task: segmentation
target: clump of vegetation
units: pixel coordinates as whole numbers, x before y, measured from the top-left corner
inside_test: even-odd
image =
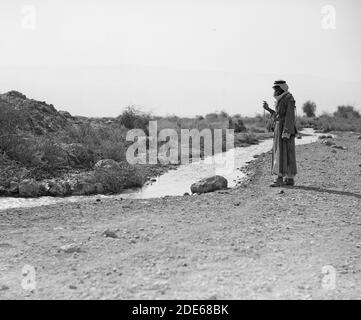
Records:
[[[337,107],[337,111],[335,112],[334,113],[334,117],[340,118],[351,119],[360,119],[360,115],[359,111],[355,110],[353,106],[347,105],[346,106],[342,105]]]
[[[235,134],[236,133],[245,132],[247,131],[247,127],[244,124],[244,123],[241,118],[239,118],[235,119],[229,118],[229,128],[234,129]]]
[[[138,128],[144,130],[148,135],[148,124],[151,119],[151,115],[143,112],[133,106],[130,106],[125,109],[121,115],[116,118],[120,121],[120,122],[125,128],[130,129]]]
[[[95,170],[95,177],[96,181],[102,183],[106,193],[111,193],[113,194],[118,193],[127,188],[132,188],[141,187],[145,181],[143,172],[134,166],[132,166],[124,162],[119,163],[119,169],[116,171],[110,171],[99,169]]]
[[[304,113],[307,117],[315,117],[316,113],[316,109],[317,107],[315,102],[308,100],[303,104],[302,109]]]
[[[95,161],[102,159],[111,159],[117,161],[125,161],[125,152],[130,143],[125,140],[127,129],[123,126],[116,123],[105,127],[95,127],[88,123],[84,123],[70,129],[68,135],[62,138],[62,141],[69,143],[75,142],[76,143],[80,143],[95,153]]]
[[[324,113],[321,116],[313,118],[305,117],[298,119],[298,122],[304,127],[311,127],[318,130],[325,132],[334,131],[350,131],[361,132],[361,117],[359,111],[352,106],[338,106],[336,111],[332,114]]]

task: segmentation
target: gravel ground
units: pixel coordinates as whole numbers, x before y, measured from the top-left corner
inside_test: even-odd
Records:
[[[143,200],[108,200],[61,204],[28,209],[13,209],[0,212],[0,299],[249,299],[361,299],[361,141],[354,133],[337,133],[337,138],[329,140],[346,150],[320,142],[297,147],[299,173],[295,187],[273,188],[267,187],[271,182],[269,153],[262,155],[248,166],[248,180],[238,188],[200,195]],[[21,282],[31,275],[22,275],[22,267],[27,264],[33,266],[36,272],[36,289],[30,292]],[[332,274],[323,273],[325,265],[335,271],[335,283],[324,283]]]

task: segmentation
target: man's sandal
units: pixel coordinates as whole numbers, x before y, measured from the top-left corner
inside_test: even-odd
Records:
[[[294,186],[295,182],[294,179],[288,178],[287,177],[284,183],[284,185],[289,186]]]
[[[278,178],[274,180],[274,182],[269,186],[272,187],[279,187],[283,185],[283,179],[282,177],[278,177]]]

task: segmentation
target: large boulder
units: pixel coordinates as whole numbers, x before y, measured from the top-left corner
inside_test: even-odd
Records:
[[[7,191],[4,187],[0,186],[0,196],[2,196],[6,195]]]
[[[96,187],[94,183],[81,182],[77,182],[79,183],[74,184],[72,188],[72,195],[89,195],[96,194],[97,192]]]
[[[22,197],[38,197],[40,192],[40,184],[34,180],[32,179],[26,179],[22,181],[21,181],[19,185],[19,196]]]
[[[18,194],[19,190],[19,183],[15,181],[11,181],[9,185],[9,194],[12,195]]]
[[[67,182],[61,182],[53,181],[49,181],[48,184],[49,187],[48,192],[49,195],[55,197],[63,197],[69,195],[71,192],[70,184]]]
[[[224,177],[217,175],[214,176],[202,179],[199,181],[191,185],[191,192],[199,194],[211,192],[217,190],[227,189],[228,181]]]
[[[70,193],[73,195],[83,195],[102,194],[104,193],[104,189],[102,184],[97,181],[93,173],[84,173],[72,178],[69,182],[70,188]]]

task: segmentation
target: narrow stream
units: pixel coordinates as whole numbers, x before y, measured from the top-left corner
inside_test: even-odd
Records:
[[[147,184],[141,188],[137,189],[130,189],[123,193],[118,195],[107,196],[103,195],[85,196],[73,196],[62,198],[47,197],[33,198],[18,198],[4,197],[0,198],[0,210],[21,207],[33,207],[58,203],[71,202],[75,202],[89,199],[106,198],[123,198],[142,199],[182,195],[187,192],[190,193],[190,185],[202,178],[218,174],[224,176],[228,181],[228,187],[234,187],[238,181],[245,177],[244,173],[237,169],[246,166],[247,162],[253,160],[255,156],[272,149],[272,139],[268,139],[258,144],[247,147],[236,148],[224,153],[215,155],[199,162],[185,165],[181,165],[175,170],[171,170],[158,177],[155,182]],[[320,134],[314,133],[313,129],[304,129],[301,133],[308,134],[300,139],[296,139],[296,144],[298,145],[311,143],[317,140]],[[220,165],[220,159],[226,160],[229,166]]]

